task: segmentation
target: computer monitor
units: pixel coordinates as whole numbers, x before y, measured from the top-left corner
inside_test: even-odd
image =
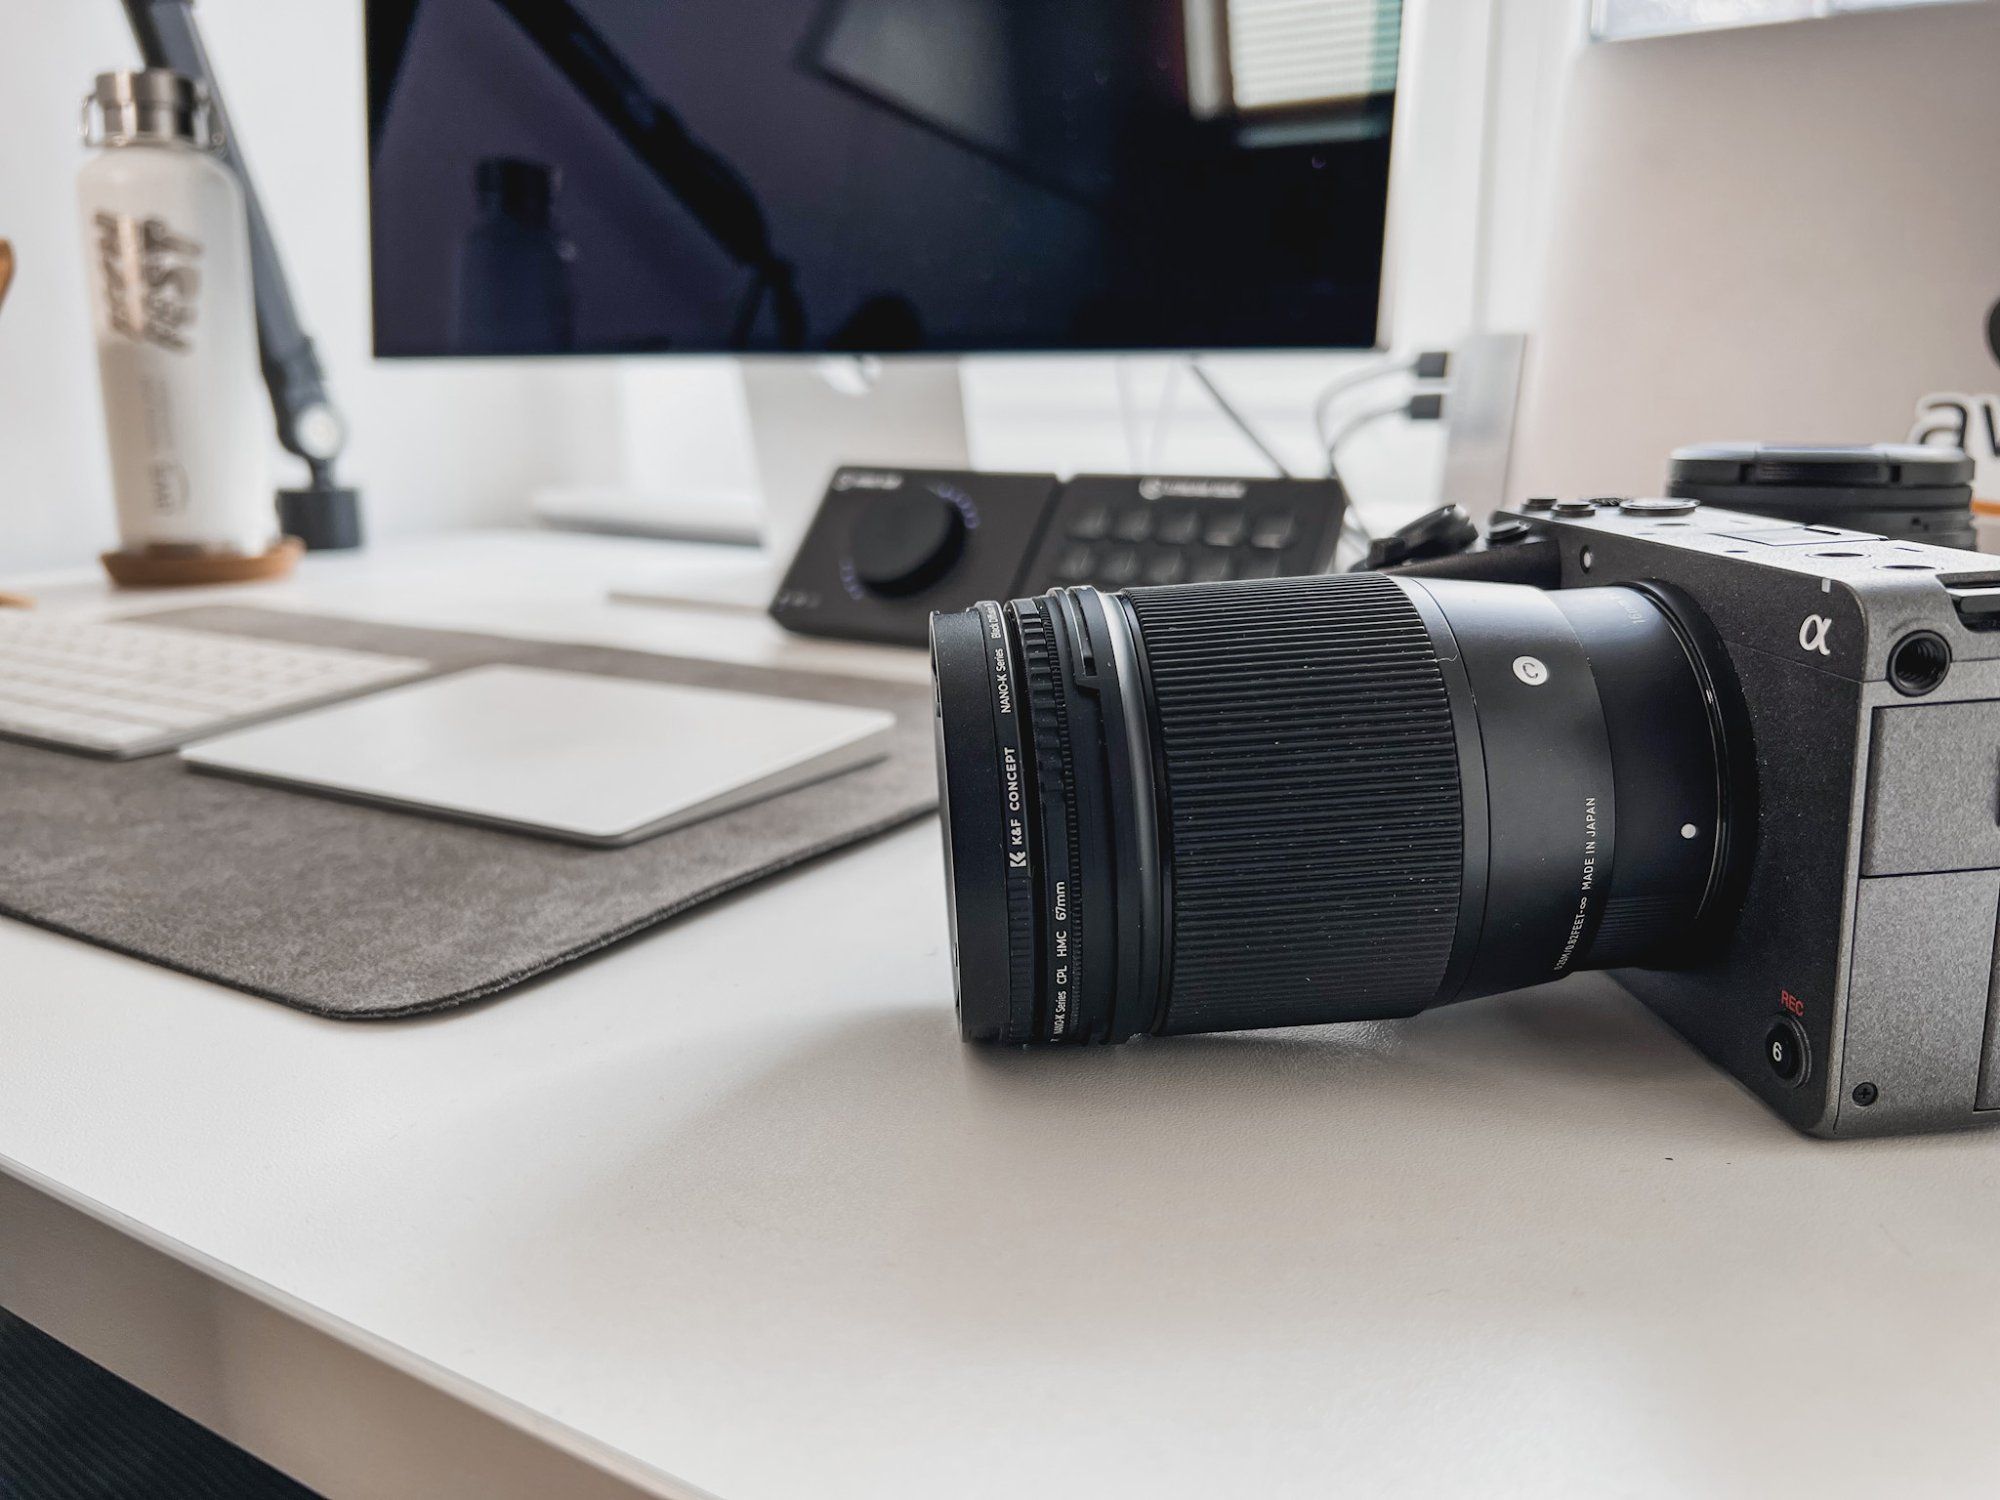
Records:
[[[367,0],[376,348],[381,355],[1132,350],[1365,347],[1376,343],[1401,0],[606,0]]]

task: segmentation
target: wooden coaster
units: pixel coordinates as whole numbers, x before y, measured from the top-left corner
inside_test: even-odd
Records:
[[[259,555],[158,552],[106,552],[100,559],[115,584],[128,588],[176,587],[275,580],[290,575],[305,550],[302,540],[284,536],[271,550]]]

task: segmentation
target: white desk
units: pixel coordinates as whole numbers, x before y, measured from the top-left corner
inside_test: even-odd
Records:
[[[1831,1144],[1801,1139],[1597,978],[1386,1026],[1137,1044],[1082,1054],[975,1053],[955,1039],[936,826],[927,822],[761,886],[500,1001],[419,1022],[331,1023],[14,924],[0,930],[0,1301],[332,1495],[709,1494],[725,1497],[1190,1497],[1413,1493],[1855,1495],[1992,1492],[2000,1462],[2000,1136]],[[320,562],[261,599],[311,609],[911,673],[911,657],[788,641],[755,616],[606,606],[602,586],[652,570],[727,590],[735,563],[715,551],[577,538],[481,539]],[[42,587],[50,607],[103,607],[95,584]]]

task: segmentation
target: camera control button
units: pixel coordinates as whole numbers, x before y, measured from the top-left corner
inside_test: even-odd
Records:
[[[1112,523],[1111,534],[1119,540],[1130,542],[1143,542],[1153,534],[1154,515],[1150,507],[1135,507],[1119,514]]]
[[[1556,502],[1553,508],[1556,514],[1566,516],[1590,516],[1596,514],[1598,507],[1596,502],[1590,499],[1566,498]]]
[[[1217,508],[1211,514],[1204,532],[1204,540],[1211,546],[1221,548],[1233,548],[1242,544],[1247,534],[1247,518],[1242,512],[1233,508]]]
[[[1777,1080],[1796,1088],[1804,1083],[1809,1073],[1809,1048],[1803,1028],[1791,1016],[1782,1016],[1771,1025],[1764,1038],[1763,1048],[1766,1063]]]
[[[1251,525],[1250,542],[1253,547],[1269,550],[1281,550],[1292,543],[1297,529],[1295,518],[1291,511],[1278,511],[1261,516]]]
[[[1672,497],[1640,497],[1623,500],[1620,507],[1625,513],[1649,516],[1668,516],[1688,514],[1697,509],[1700,502],[1692,499]]]
[[[1100,582],[1111,587],[1123,587],[1138,579],[1140,571],[1140,557],[1135,549],[1124,547],[1115,547],[1104,553],[1099,560],[1098,573]]]
[[[1240,579],[1265,579],[1277,577],[1280,569],[1280,561],[1277,557],[1266,554],[1245,559],[1240,564],[1237,574]]]
[[[1053,568],[1055,577],[1061,582],[1070,583],[1082,582],[1090,577],[1095,563],[1095,556],[1091,548],[1085,545],[1072,545],[1064,549],[1055,560]]]
[[[1093,541],[1101,539],[1107,534],[1111,523],[1111,514],[1107,507],[1100,505],[1092,505],[1076,512],[1070,519],[1067,529],[1069,537],[1079,541]]]

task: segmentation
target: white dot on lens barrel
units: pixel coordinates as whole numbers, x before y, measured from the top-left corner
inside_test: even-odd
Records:
[[[1698,833],[1696,825],[1690,823],[1682,825],[1681,830],[1681,836],[1685,839],[1692,839],[1696,837]]]

